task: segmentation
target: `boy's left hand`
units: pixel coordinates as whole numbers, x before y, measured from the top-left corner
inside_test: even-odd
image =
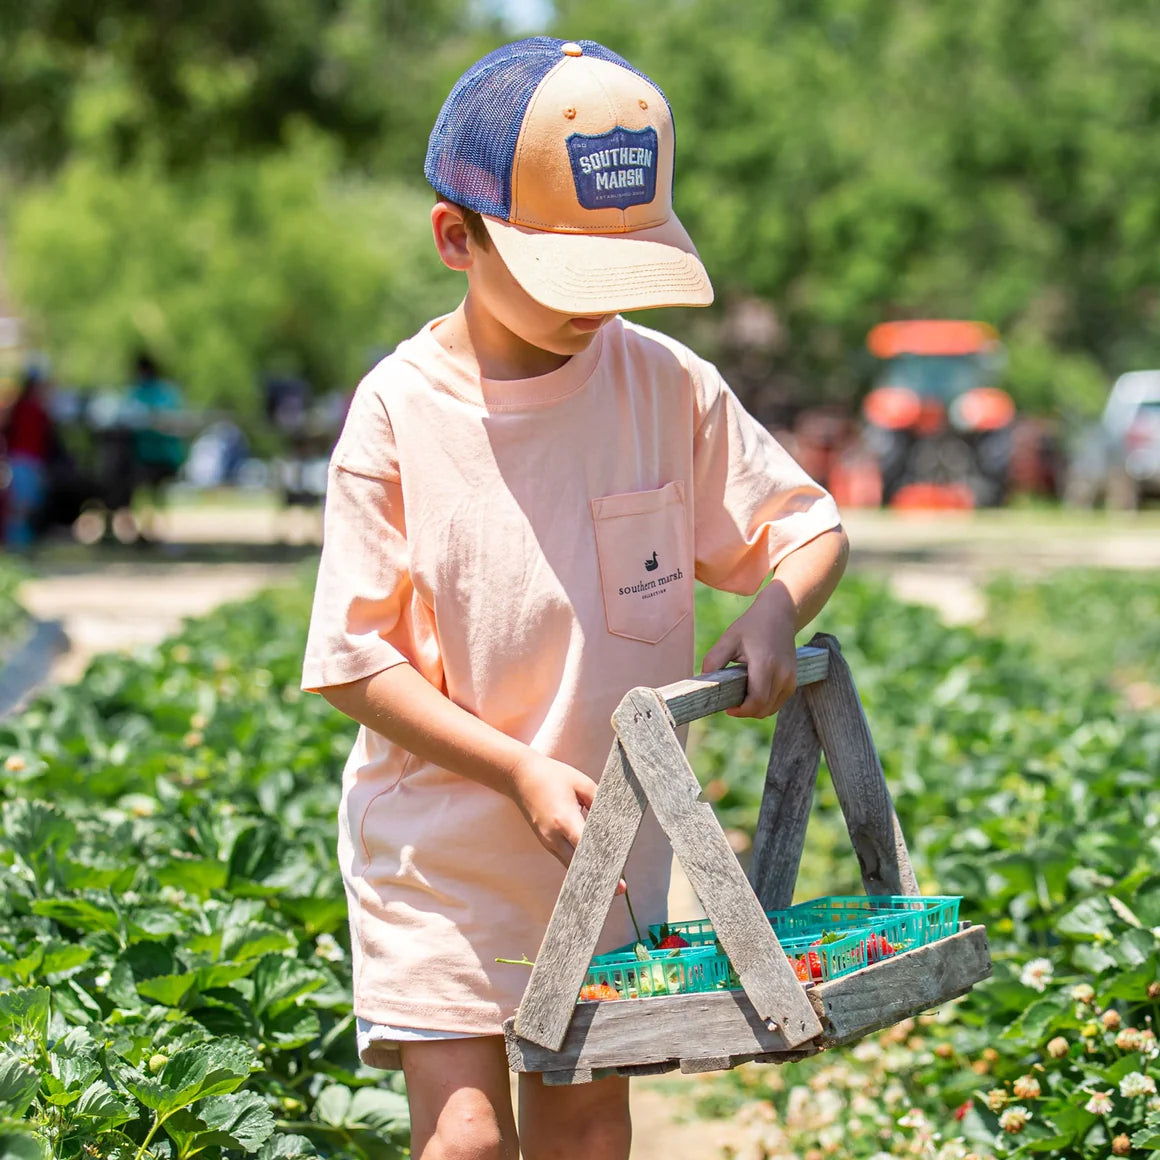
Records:
[[[798,611],[786,587],[775,579],[764,588],[747,611],[732,624],[706,654],[702,666],[702,672],[715,671],[734,661],[746,664],[748,671],[748,685],[745,699],[739,706],[726,710],[729,716],[760,718],[769,716],[778,711],[796,689],[796,662],[795,633]]]

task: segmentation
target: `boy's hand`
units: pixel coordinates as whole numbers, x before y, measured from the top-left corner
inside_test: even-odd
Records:
[[[796,689],[796,660],[795,637],[797,609],[785,586],[774,580],[758,596],[747,611],[734,622],[706,654],[702,666],[702,672],[715,671],[734,661],[745,663],[749,671],[746,698],[739,706],[726,710],[729,716],[763,718],[776,713]]]
[[[749,609],[732,624],[704,657],[703,673],[722,668],[731,661],[741,661],[748,666],[747,694],[742,704],[726,712],[735,717],[766,717],[777,711],[796,690],[796,663],[795,634],[812,620],[835,589],[845,567],[850,547],[844,530],[839,526],[801,545],[782,558],[770,583],[757,595]]]
[[[527,748],[511,774],[512,796],[541,843],[566,866],[571,859],[583,828],[585,816],[592,803],[597,787],[593,780],[573,767]]]

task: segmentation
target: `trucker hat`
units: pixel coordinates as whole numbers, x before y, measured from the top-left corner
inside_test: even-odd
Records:
[[[457,81],[444,104],[431,135],[425,165],[425,176],[440,196],[480,213],[496,250],[525,292],[545,306],[567,314],[598,314],[653,307],[709,305],[713,289],[692,241],[671,208],[675,141],[671,110],[661,89],[624,59],[596,42],[535,37],[505,45],[481,59]]]

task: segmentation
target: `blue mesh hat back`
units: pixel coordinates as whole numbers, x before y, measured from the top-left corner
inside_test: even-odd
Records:
[[[427,180],[442,197],[478,212],[507,220],[511,212],[511,179],[516,146],[530,100],[547,73],[561,61],[561,46],[569,42],[541,35],[502,46],[478,61],[457,81],[442,108],[430,137],[424,170]],[[622,66],[657,87],[651,79],[617,55],[595,41],[578,41],[585,55]]]

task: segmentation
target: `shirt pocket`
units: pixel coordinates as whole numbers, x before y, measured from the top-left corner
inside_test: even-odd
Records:
[[[648,643],[658,643],[691,612],[693,605],[693,571],[683,482],[676,480],[659,489],[606,496],[591,501],[607,629],[612,634]]]

